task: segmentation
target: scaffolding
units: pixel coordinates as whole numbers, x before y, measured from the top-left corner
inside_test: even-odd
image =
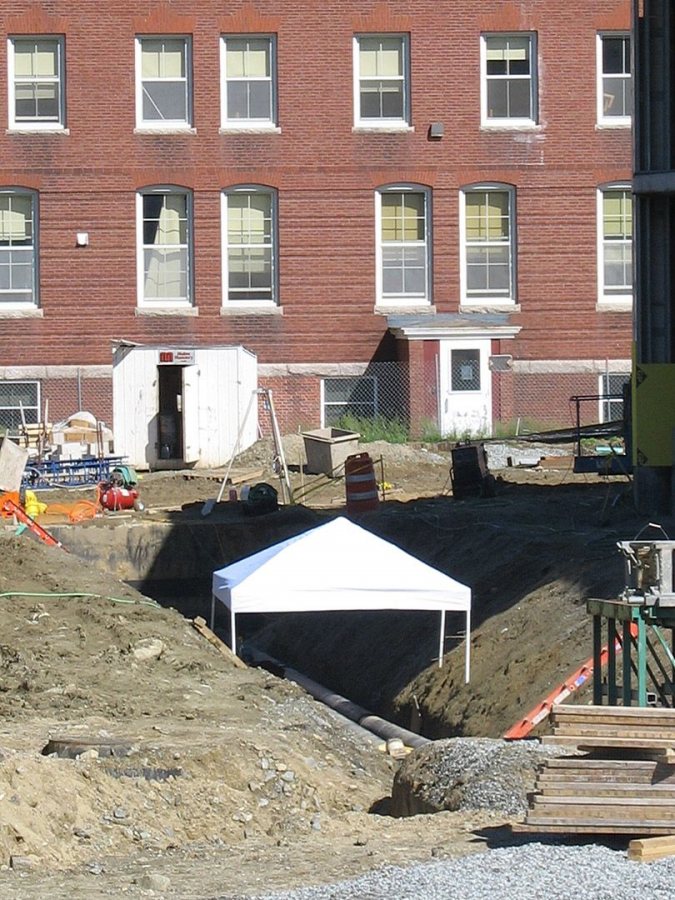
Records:
[[[618,546],[625,558],[626,586],[617,600],[588,599],[586,608],[593,618],[593,659],[599,663],[603,647],[608,650],[605,679],[600,666],[594,667],[593,704],[675,707],[675,591],[673,581],[675,541],[666,540],[648,541],[619,541]]]

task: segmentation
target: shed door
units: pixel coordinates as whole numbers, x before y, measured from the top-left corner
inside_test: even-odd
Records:
[[[187,463],[197,462],[200,456],[199,437],[199,420],[198,391],[199,371],[196,365],[182,367],[182,408],[183,440],[183,461]]]

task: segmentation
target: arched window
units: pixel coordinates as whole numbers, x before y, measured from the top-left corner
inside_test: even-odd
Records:
[[[270,305],[277,302],[276,274],[277,269],[276,208],[276,192],[270,188],[257,186],[242,186],[225,190],[222,195],[224,292],[223,304],[244,303],[256,305]]]
[[[38,261],[37,240],[37,194],[31,191],[16,189],[0,189],[0,311],[4,309],[18,309],[38,306],[38,290],[37,265]]]
[[[192,197],[190,192],[181,188],[163,186],[141,190],[137,196],[138,268],[138,304],[145,307],[180,306],[191,306],[193,297],[192,278]]]
[[[462,303],[477,305],[498,305],[515,303],[515,191],[509,185],[487,184],[472,186],[461,191],[460,213],[461,217]]]
[[[632,305],[633,287],[632,250],[633,226],[632,195],[630,187],[624,184],[602,186],[598,191],[598,303],[617,303],[628,306]]]
[[[394,185],[381,188],[376,192],[376,218],[377,302],[383,305],[406,305],[430,302],[430,198],[428,189],[414,185]]]

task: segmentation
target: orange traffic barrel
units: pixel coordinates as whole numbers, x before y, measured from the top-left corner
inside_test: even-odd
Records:
[[[369,454],[364,452],[346,457],[345,463],[346,507],[348,513],[357,513],[376,510],[379,505],[379,495],[374,470],[373,462]]]

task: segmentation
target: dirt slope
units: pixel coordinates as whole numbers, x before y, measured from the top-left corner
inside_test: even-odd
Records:
[[[501,813],[450,813],[399,820],[368,812],[383,808],[397,765],[360,731],[347,728],[293,685],[262,670],[234,668],[174,610],[158,608],[127,586],[75,557],[7,530],[0,534],[0,873],[0,896],[64,898],[133,895],[149,884],[168,897],[244,896],[254,891],[342,877],[381,865],[473,851],[506,820]],[[633,513],[625,482],[573,477],[568,471],[504,470],[495,499],[458,502],[443,493],[448,474],[448,454],[384,446],[372,450],[383,455],[390,499],[361,524],[473,587],[472,684],[463,685],[463,648],[449,637],[443,669],[436,667],[438,620],[425,614],[282,617],[254,638],[276,656],[353,699],[434,736],[459,734],[497,736],[591,652],[585,597],[615,595],[624,580],[615,540],[633,536],[646,523]],[[157,474],[143,478],[142,493],[147,505],[178,507],[216,496],[218,481]],[[87,739],[95,746],[119,739],[130,755],[63,759],[41,754],[50,736]],[[312,502],[327,512],[343,513],[343,485],[316,481]],[[260,464],[271,483],[267,446],[261,445],[240,460],[243,467]],[[242,528],[256,529],[255,520],[242,521]],[[309,480],[294,470],[295,485]]]

